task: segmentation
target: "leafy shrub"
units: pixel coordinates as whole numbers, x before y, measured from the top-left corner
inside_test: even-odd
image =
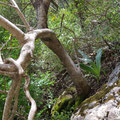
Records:
[[[60,113],[58,113],[56,112],[55,116],[51,119],[54,120],[70,120],[70,119],[72,112],[73,111],[67,111],[69,112],[65,111],[64,111]]]

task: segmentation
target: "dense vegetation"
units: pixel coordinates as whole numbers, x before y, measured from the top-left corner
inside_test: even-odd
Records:
[[[116,58],[120,52],[120,33],[119,29],[120,21],[120,3],[116,0],[64,0],[57,0],[57,6],[51,3],[48,14],[48,28],[54,31],[68,53],[73,60],[76,64],[76,66],[81,63],[85,63],[81,68],[83,67],[83,72],[87,79],[93,79],[100,82],[95,82],[99,88],[102,83],[102,78],[106,74],[106,70],[103,65],[99,70],[99,75],[97,76],[92,72],[89,71],[92,69],[90,62],[91,61],[87,62],[81,58],[86,54],[91,58],[86,60],[91,60],[97,65],[97,59],[95,63],[95,59],[96,53],[99,48],[103,48],[107,46],[114,54]],[[61,113],[57,113],[56,116],[51,117],[51,110],[53,105],[61,93],[72,84],[72,82],[66,70],[63,66],[58,58],[44,43],[37,39],[35,43],[34,57],[31,62],[27,68],[26,73],[30,75],[31,82],[30,87],[31,96],[34,98],[37,104],[37,113],[35,119],[36,120],[44,119],[49,120],[69,120],[73,110],[75,106],[71,106],[71,109],[67,110],[63,110]],[[19,56],[20,51],[21,47],[18,42],[16,38],[11,35],[7,30],[0,26],[0,50],[3,59],[11,57],[15,59]],[[17,3],[30,25],[35,28],[37,23],[36,14],[30,0],[16,0]],[[29,112],[30,107],[30,103],[26,99],[23,88],[21,86],[18,105],[18,109],[15,116],[16,120],[26,120]],[[12,7],[0,4],[0,14],[15,24],[23,24]],[[11,78],[1,75],[0,78],[0,90],[7,91],[9,90],[12,81]],[[3,110],[6,96],[6,94],[0,93],[0,119],[2,119]],[[7,0],[2,0],[2,2],[6,3],[10,2]],[[21,27],[22,30],[26,32],[24,27]],[[82,57],[80,51],[84,54]],[[101,67],[101,62],[99,66]],[[101,57],[99,60],[101,61]]]

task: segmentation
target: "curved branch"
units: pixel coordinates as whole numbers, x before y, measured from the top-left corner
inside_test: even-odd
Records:
[[[46,28],[44,29],[39,29],[32,31],[35,32],[37,34],[36,36],[36,40],[38,38],[45,38],[56,39],[56,34],[51,30]]]
[[[19,75],[21,75],[25,72],[24,71],[21,65],[12,58],[7,58],[5,61],[5,63],[7,63],[11,62],[12,63],[17,67]]]
[[[19,57],[16,61],[16,63],[17,63],[22,66],[23,70],[27,65],[27,64],[30,60],[30,59],[32,56],[34,49],[35,46],[34,45],[35,39],[40,38],[41,38],[42,40],[49,48],[53,50],[53,52],[57,54],[57,55],[68,69],[69,73],[72,74],[73,74],[73,70],[75,72],[77,69],[75,65],[69,56],[64,49],[59,41],[56,37],[56,35],[52,30],[48,29],[40,29],[32,31],[31,31],[25,34],[25,36],[23,41],[27,41],[26,42],[23,46],[21,50],[20,56]],[[16,72],[14,67],[16,66],[13,67],[13,65],[9,66],[9,65],[2,64],[2,66],[0,63],[0,69],[8,71],[12,72]],[[43,40],[43,39],[47,39],[45,40]],[[12,66],[12,70],[11,68]]]
[[[65,50],[60,42],[57,38],[55,34],[54,32],[53,34],[53,32],[49,30],[48,33],[47,35],[46,33],[46,38],[43,33],[41,37],[41,33],[38,29],[37,33],[40,33],[36,36],[43,39],[41,39],[45,44],[45,45],[53,51],[59,58],[63,64],[66,68],[72,79],[79,95],[83,96],[84,99],[88,94],[90,90],[90,88],[87,82],[82,73],[80,68],[76,66],[72,59],[71,58]],[[45,33],[45,32],[46,31],[42,32]]]
[[[25,34],[24,41],[26,41],[26,42],[23,46],[21,50],[20,56],[19,57],[16,61],[16,63],[17,63],[22,66],[23,70],[26,66],[26,65],[32,56],[33,51],[35,46],[34,45],[35,39],[40,38],[41,38],[44,43],[57,55],[66,67],[68,70],[69,74],[74,74],[78,69],[75,65],[71,58],[70,57],[64,49],[59,41],[56,37],[56,35],[52,30],[48,29],[40,29],[32,31],[31,31]],[[0,69],[1,71],[1,67]]]
[[[63,63],[63,64],[67,69],[69,73],[69,74],[74,75],[78,70],[78,69],[75,65],[73,61],[67,53],[60,42],[57,38],[56,35],[52,30],[48,29],[41,29],[40,30],[36,30],[34,31],[38,34],[37,35],[36,37],[38,38],[42,38],[41,39],[45,44],[45,45],[53,51],[59,58]]]
[[[28,116],[28,120],[33,120],[34,117],[37,109],[37,106],[35,101],[31,96],[29,90],[30,79],[29,76],[25,75],[24,75],[26,82],[25,80],[24,91],[26,96],[31,103],[31,108]]]
[[[23,32],[11,22],[2,16],[0,14],[0,25],[11,33],[19,40],[20,44],[24,44],[25,43],[24,38],[24,32]]]

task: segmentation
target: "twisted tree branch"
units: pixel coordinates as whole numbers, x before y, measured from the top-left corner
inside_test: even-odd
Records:
[[[28,116],[28,120],[33,120],[34,117],[37,109],[37,106],[35,101],[31,96],[29,90],[30,79],[29,76],[25,75],[24,74],[25,79],[24,90],[26,96],[31,103],[31,108]]]

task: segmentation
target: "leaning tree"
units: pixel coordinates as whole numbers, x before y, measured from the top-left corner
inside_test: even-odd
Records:
[[[33,53],[35,46],[35,40],[39,38],[42,42],[56,54],[66,68],[77,90],[78,94],[85,98],[88,94],[90,90],[90,88],[87,82],[83,76],[80,67],[75,65],[75,64],[71,58],[67,53],[57,38],[55,33],[52,30],[48,29],[47,22],[47,16],[49,8],[51,2],[55,3],[55,1],[51,0],[31,0],[31,2],[36,11],[37,19],[37,26],[36,28],[32,28],[26,20],[23,14],[16,3],[15,0],[10,0],[10,4],[8,4],[0,2],[0,4],[8,5],[12,7],[16,10],[23,23],[26,28],[26,33],[24,32],[13,23],[4,17],[0,15],[0,26],[1,26],[7,30],[14,36],[15,36],[21,46],[21,51],[19,56],[16,60],[12,58],[2,59],[0,55],[0,74],[3,75],[10,76],[12,80],[12,83],[8,92],[7,93],[7,97],[5,102],[2,120],[13,120],[15,113],[17,110],[18,98],[20,89],[22,82],[21,78],[25,78],[24,91],[27,97],[31,103],[31,108],[28,116],[28,120],[33,120],[37,107],[35,100],[31,97],[29,90],[29,88],[30,80],[29,75],[25,74],[25,70],[28,64],[33,57]],[[5,93],[1,89],[0,93]]]

